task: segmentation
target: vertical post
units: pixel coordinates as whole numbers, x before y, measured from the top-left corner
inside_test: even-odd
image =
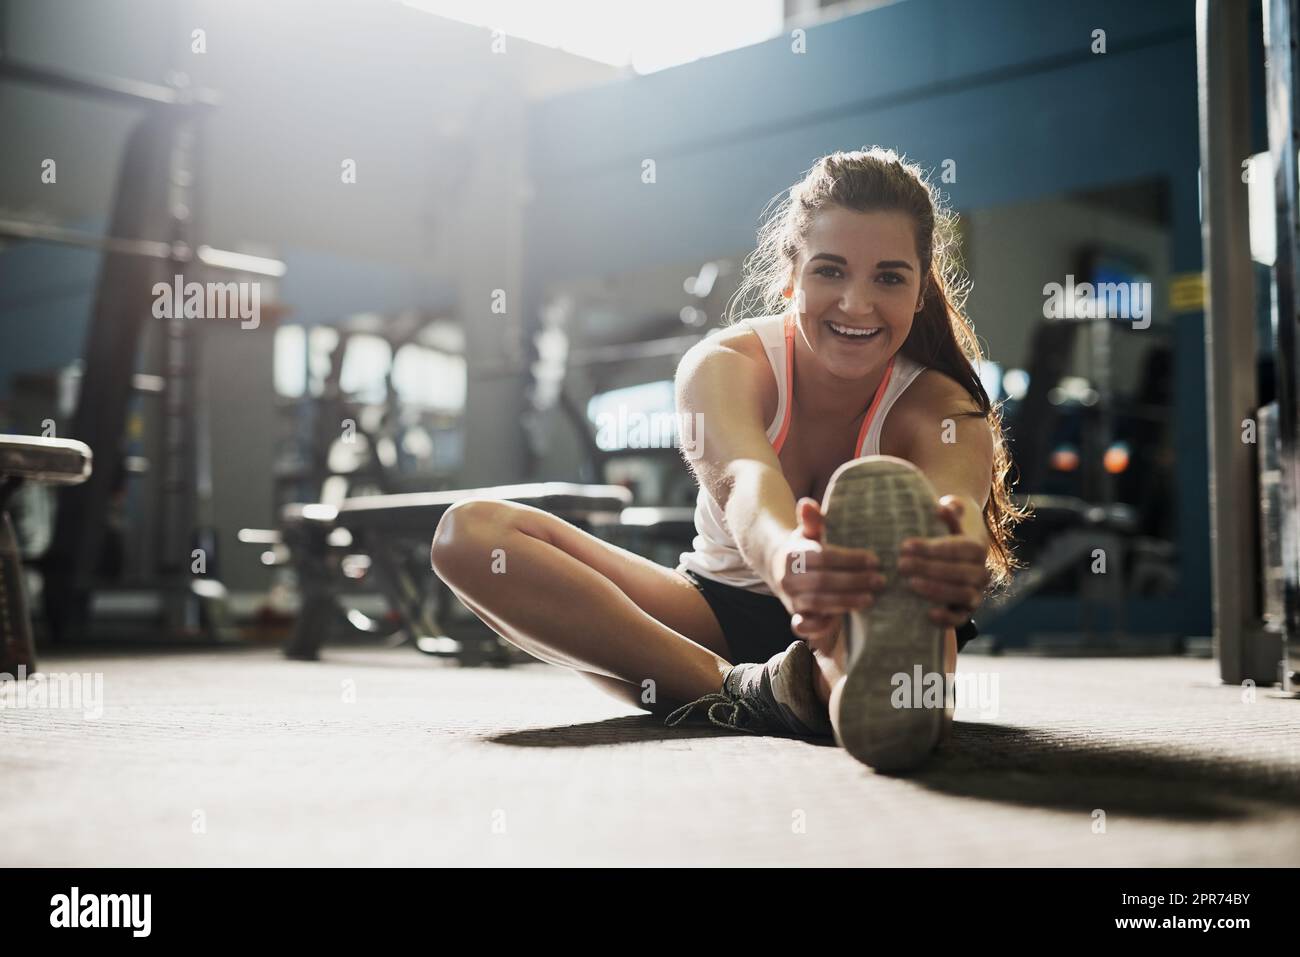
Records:
[[[1202,187],[1202,238],[1207,290],[1205,328],[1213,604],[1215,646],[1222,680],[1235,684],[1247,679],[1270,685],[1276,680],[1276,653],[1262,654],[1268,642],[1262,631],[1258,596],[1258,490],[1254,470],[1254,446],[1242,441],[1243,420],[1256,416],[1257,403],[1254,281],[1249,242],[1247,187],[1241,174],[1250,149],[1248,47],[1250,5],[1240,0],[1197,0],[1198,90]]]
[[[1300,145],[1295,98],[1297,86],[1297,0],[1265,0],[1264,17],[1269,142],[1275,173],[1275,207],[1277,214],[1277,244],[1274,272],[1278,321],[1276,363],[1279,457],[1281,470],[1282,504],[1281,512],[1284,598],[1283,673],[1284,689],[1297,693],[1296,671],[1300,669],[1300,644],[1297,640],[1297,626],[1300,615],[1300,561],[1295,523],[1300,495],[1300,477],[1297,473],[1297,332],[1297,255],[1296,244],[1300,234],[1300,209],[1297,204],[1297,149]]]
[[[165,324],[164,341],[166,389],[163,402],[162,423],[163,437],[162,542],[156,574],[161,584],[165,627],[169,635],[190,637],[200,632],[197,602],[189,587],[194,577],[192,551],[199,543],[197,510],[201,487],[198,465],[199,448],[206,438],[197,433],[208,425],[199,414],[197,399],[201,369],[199,348],[204,332],[200,326],[207,316],[206,299],[198,321],[184,316],[183,309]],[[191,115],[176,124],[172,146],[167,187],[170,241],[194,248],[193,220],[198,193],[194,186],[194,158],[197,122]],[[203,282],[206,277],[196,261],[173,263],[174,274],[182,276],[183,282]],[[205,575],[215,575],[215,554],[204,555]],[[178,76],[173,80],[183,87],[189,80]]]
[[[61,489],[53,539],[46,557],[45,603],[47,618],[55,637],[80,636],[88,624],[89,595],[96,579],[105,535],[107,515],[124,479],[123,441],[138,350],[150,313],[153,286],[163,273],[159,260],[109,250],[103,254],[91,317],[83,348],[85,366],[71,429],[59,434],[86,442],[96,455],[96,468],[86,483]],[[166,185],[175,116],[165,111],[154,111],[142,119],[130,134],[119,169],[108,235],[132,239],[158,239],[166,222]]]

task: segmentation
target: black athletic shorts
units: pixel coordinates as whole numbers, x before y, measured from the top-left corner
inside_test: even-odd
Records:
[[[773,655],[786,649],[792,641],[801,639],[791,630],[789,613],[779,598],[746,590],[701,576],[689,569],[679,569],[702,593],[717,618],[730,650],[732,663],[765,662]],[[973,619],[956,628],[958,651],[979,633]]]

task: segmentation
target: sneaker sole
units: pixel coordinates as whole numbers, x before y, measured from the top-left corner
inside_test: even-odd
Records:
[[[846,680],[840,694],[836,741],[855,758],[880,771],[909,770],[922,764],[936,747],[942,731],[944,708],[893,706],[894,675],[905,674],[911,679],[918,664],[924,675],[942,673],[944,626],[929,619],[930,602],[899,581],[897,570],[899,544],[908,537],[932,537],[946,534],[946,528],[935,512],[938,497],[927,478],[911,463],[892,456],[871,456],[844,463],[832,475],[824,497],[825,541],[833,545],[872,549],[879,557],[887,583],[872,607],[845,614],[842,636],[846,644]]]

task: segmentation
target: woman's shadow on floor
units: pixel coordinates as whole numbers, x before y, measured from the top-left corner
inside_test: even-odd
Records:
[[[1093,734],[957,721],[951,737],[922,768],[904,776],[920,786],[953,796],[1041,808],[1086,812],[1101,820],[1097,812],[1198,821],[1242,820],[1259,815],[1260,802],[1279,811],[1300,809],[1300,767],[1292,763],[1263,763],[1207,751],[1176,750],[1174,744],[1136,743],[1099,732]],[[740,733],[695,722],[668,729],[661,718],[641,713],[574,725],[521,730],[487,737],[488,742],[518,747],[587,747],[663,741],[691,747],[690,742],[716,737],[741,737]],[[853,761],[829,739],[774,739],[789,741],[791,747],[825,747],[831,760]],[[855,764],[867,778],[876,773],[864,766]]]

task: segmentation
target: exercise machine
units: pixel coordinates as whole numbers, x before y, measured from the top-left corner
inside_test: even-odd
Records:
[[[63,431],[97,451],[98,466],[85,482],[62,488],[51,545],[42,563],[46,620],[54,639],[104,636],[111,617],[103,607],[91,614],[92,597],[112,592],[127,624],[124,633],[215,639],[225,633],[224,590],[216,573],[215,537],[205,525],[207,453],[204,411],[196,381],[200,342],[193,320],[180,315],[152,319],[154,285],[200,281],[213,274],[271,279],[284,275],[283,262],[205,246],[196,240],[196,197],[203,150],[199,142],[201,120],[218,102],[210,92],[191,89],[182,75],[166,87],[113,77],[79,75],[25,64],[0,57],[0,81],[32,85],[59,93],[137,107],[143,113],[130,134],[121,162],[107,235],[100,236],[38,223],[0,219],[0,237],[99,250],[103,257],[83,354],[85,358],[72,425]],[[131,483],[148,480],[149,528],[135,530],[131,542],[142,551],[143,574],[134,581],[108,581],[102,572],[108,520]],[[156,405],[148,419],[157,424],[146,441],[152,455],[128,455],[125,438],[132,396],[143,396]],[[137,375],[137,358],[143,353],[157,374]]]
[[[0,672],[17,678],[21,667],[28,675],[37,668],[27,593],[25,569],[10,513],[10,506],[18,489],[28,483],[70,486],[82,483],[92,474],[92,452],[83,442],[14,435],[0,435]]]

